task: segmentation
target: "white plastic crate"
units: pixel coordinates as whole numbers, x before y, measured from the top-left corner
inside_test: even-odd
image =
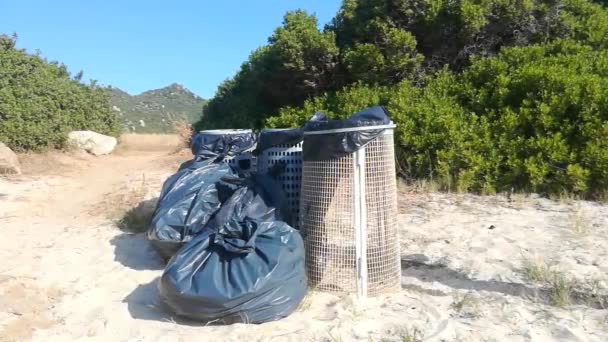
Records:
[[[256,166],[256,159],[252,152],[255,146],[250,150],[246,151],[238,155],[224,158],[223,162],[227,163],[236,168],[243,171],[255,170]],[[254,135],[253,131],[250,129],[219,129],[215,130],[204,130],[199,132],[201,135],[203,144],[209,143],[223,135]]]
[[[387,125],[325,131],[304,132],[304,145],[309,135],[366,130],[385,129],[382,134],[355,152],[339,158],[317,161],[304,161],[302,165],[301,230],[304,236],[306,251],[306,265],[310,286],[319,290],[356,293],[361,297],[371,296],[400,289],[401,274],[397,219],[397,199],[393,136],[394,125]]]
[[[285,172],[279,177],[279,181],[284,191],[288,201],[288,207],[292,214],[294,219],[293,223],[296,229],[299,229],[300,194],[302,174],[302,141],[295,144],[284,144],[267,148],[259,153],[257,163],[257,170],[262,173],[266,172],[277,163],[285,163]],[[267,129],[262,132],[269,135],[273,132],[281,132],[288,129]],[[264,134],[261,134],[259,139],[263,139]]]

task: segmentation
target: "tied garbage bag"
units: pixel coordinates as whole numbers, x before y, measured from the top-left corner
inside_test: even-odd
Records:
[[[276,179],[284,170],[283,165],[277,165],[264,174],[256,173],[251,174],[229,175],[222,177],[216,186],[218,190],[218,198],[222,204],[220,209],[207,224],[205,229],[216,230],[225,229],[239,231],[240,223],[246,219],[261,221],[280,221],[289,222],[291,215],[288,209],[285,194]]]
[[[287,316],[295,310],[306,294],[307,282],[304,265],[304,248],[302,239],[297,231],[281,221],[262,222],[248,220],[241,222],[239,232],[221,232],[205,231],[186,244],[169,262],[159,283],[161,298],[178,315],[199,321],[225,324],[240,323],[261,323],[279,319]]]
[[[216,186],[221,178],[235,173],[231,167],[222,161],[227,157],[233,157],[243,152],[255,148],[256,142],[255,135],[249,131],[237,134],[215,134],[204,139],[198,138],[193,139],[192,149],[195,156],[192,160],[185,162],[179,167],[178,172],[167,179],[164,184],[148,231],[148,238],[164,260],[168,260],[183,244],[201,231],[210,219],[220,207],[221,203]],[[200,134],[196,137],[206,136]]]
[[[161,298],[178,315],[201,321],[226,324],[241,322],[246,323],[261,323],[279,319],[288,315],[296,309],[306,293],[307,281],[304,263],[304,244],[299,232],[281,220],[281,211],[272,206],[276,198],[269,197],[274,185],[269,176],[255,175],[244,179],[224,177],[220,192],[230,196],[212,220],[208,222],[204,230],[190,241],[169,261],[159,284]]]
[[[147,235],[152,244],[159,253],[163,259],[167,260],[177,252],[182,245],[202,230],[209,220],[221,205],[216,185],[221,178],[227,175],[234,174],[230,166],[224,163],[215,163],[213,159],[202,160],[197,158],[191,163],[167,179],[163,185],[157,206],[153,215]]]

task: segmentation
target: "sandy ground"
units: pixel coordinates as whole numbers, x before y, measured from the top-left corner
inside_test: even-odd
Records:
[[[608,206],[585,201],[552,201],[531,196],[481,197],[472,195],[400,192],[402,276],[402,291],[359,302],[350,296],[311,292],[296,312],[283,320],[260,325],[207,326],[178,319],[166,311],[159,302],[157,284],[163,266],[143,235],[121,232],[108,214],[117,209],[127,194],[137,192],[145,199],[156,197],[162,183],[188,155],[143,148],[122,150],[111,156],[96,158],[84,154],[69,155],[21,156],[26,175],[0,179],[0,292],[0,341],[375,341],[608,341],[608,312],[605,308],[608,273]],[[572,284],[572,303],[561,308],[552,305],[553,284],[530,280],[524,271],[524,260],[533,260],[560,274]]]

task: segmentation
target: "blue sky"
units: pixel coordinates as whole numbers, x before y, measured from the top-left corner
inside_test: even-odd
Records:
[[[84,70],[84,80],[95,79],[103,84],[116,86],[132,94],[165,86],[174,82],[182,84],[202,97],[209,98],[213,95],[218,84],[235,73],[252,50],[265,43],[274,29],[281,24],[285,11],[301,8],[316,14],[321,25],[327,23],[336,12],[341,0],[223,0],[217,1],[201,0],[197,1],[115,0],[65,0],[47,1],[14,0],[2,2],[0,13],[0,33],[10,34],[15,31],[18,35],[18,46],[32,52],[38,49],[46,59],[64,62],[72,73]]]

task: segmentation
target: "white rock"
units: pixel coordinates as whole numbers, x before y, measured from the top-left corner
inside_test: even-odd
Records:
[[[84,150],[96,156],[108,154],[113,151],[117,143],[117,139],[113,137],[104,135],[91,131],[71,131],[68,136],[68,144],[73,147]]]
[[[0,141],[0,174],[19,174],[21,173],[19,161],[16,155],[12,150],[2,143]]]
[[[139,120],[139,123],[141,127],[145,127],[145,123],[144,120]]]
[[[122,110],[120,108],[114,105],[113,105],[112,109],[115,111],[119,112]]]

